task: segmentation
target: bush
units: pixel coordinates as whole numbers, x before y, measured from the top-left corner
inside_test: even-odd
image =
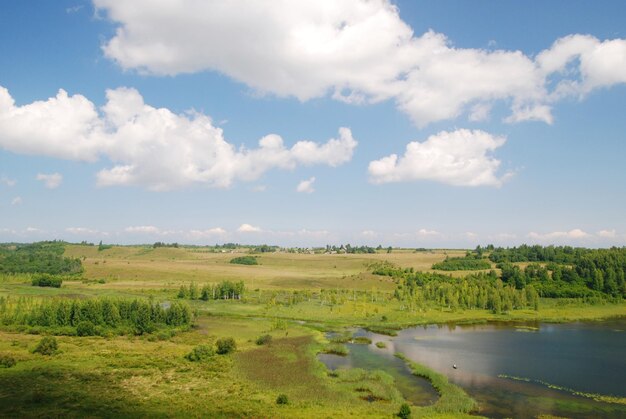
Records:
[[[49,274],[38,274],[33,277],[32,282],[32,286],[47,287],[51,287],[60,288],[62,283],[62,278],[58,276]]]
[[[272,336],[268,334],[261,336],[256,340],[256,344],[259,345],[261,345],[270,344],[272,340]]]
[[[33,351],[35,353],[40,353],[41,355],[45,355],[50,356],[55,354],[58,350],[58,346],[56,338],[51,336],[47,336],[42,338],[36,347]]]
[[[258,263],[256,257],[252,256],[243,256],[239,257],[236,257],[230,260],[231,265],[232,264],[253,265],[258,265]]]
[[[0,354],[0,367],[10,368],[16,364],[16,360],[12,356],[4,354]]]
[[[204,345],[199,345],[194,348],[189,354],[185,355],[186,359],[192,362],[198,362],[203,361],[213,356],[216,352],[210,346]]]
[[[283,394],[281,394],[277,397],[276,402],[279,405],[285,405],[289,403],[287,395]]]
[[[216,343],[217,349],[217,353],[220,354],[227,354],[235,351],[236,349],[236,345],[235,340],[231,337],[227,338],[222,338],[218,339]]]
[[[411,410],[409,405],[405,403],[403,404],[402,404],[398,413],[397,416],[403,419],[409,419],[411,416]]]
[[[97,335],[96,328],[94,324],[90,321],[82,321],[78,323],[76,327],[76,331],[77,335],[82,337],[87,336],[92,336]]]

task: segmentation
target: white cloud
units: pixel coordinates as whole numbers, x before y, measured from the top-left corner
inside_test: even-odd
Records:
[[[335,99],[353,103],[368,103],[391,99],[420,126],[439,120],[454,118],[469,111],[471,119],[486,119],[491,105],[497,100],[511,105],[510,122],[532,119],[552,122],[551,106],[565,91],[585,93],[597,88],[626,82],[626,39],[602,41],[588,35],[574,35],[559,39],[535,59],[517,51],[456,48],[445,35],[431,31],[415,36],[411,27],[401,19],[397,8],[388,0],[322,0],[307,2],[280,0],[269,2],[252,2],[237,0],[226,2],[200,2],[193,0],[179,0],[170,7],[154,7],[151,0],[118,1],[114,0],[95,0],[96,8],[118,24],[115,35],[103,46],[104,54],[125,69],[135,69],[142,73],[169,75],[214,70],[244,83],[258,92],[293,97],[303,100],[330,95]],[[492,39],[487,46],[493,49],[498,43]],[[576,71],[564,72],[568,65]]]
[[[98,230],[82,227],[69,227],[65,229],[68,233],[70,233],[76,235],[88,235],[101,234]]]
[[[85,5],[77,5],[70,7],[66,8],[66,13],[69,14],[73,14],[78,12],[85,7],[83,6]]]
[[[11,205],[15,206],[16,205],[21,205],[23,201],[21,197],[19,196],[15,197],[14,197],[11,202]]]
[[[190,230],[188,234],[191,238],[204,238],[220,236],[226,235],[227,231],[225,229],[218,227],[204,230]]]
[[[155,108],[145,104],[140,94],[135,89],[121,88],[107,91],[107,102],[99,114],[94,104],[81,95],[70,96],[61,89],[56,97],[22,106],[16,106],[8,91],[0,86],[0,147],[16,153],[40,155],[73,160],[94,161],[103,156],[115,165],[97,173],[98,185],[139,185],[154,190],[165,190],[200,184],[212,187],[229,187],[234,181],[254,181],[271,169],[293,169],[298,166],[323,165],[334,167],[350,161],[357,143],[348,128],[340,128],[338,137],[323,144],[307,141],[299,141],[290,148],[285,146],[281,137],[272,133],[260,139],[258,148],[237,148],[224,139],[222,129],[214,126],[208,116],[195,112],[176,114],[166,108]]]
[[[382,183],[421,180],[432,180],[458,186],[500,186],[511,174],[498,176],[497,172],[501,162],[489,154],[505,143],[506,139],[502,137],[497,137],[483,131],[475,130],[460,129],[452,132],[443,131],[431,136],[425,142],[412,142],[408,144],[404,155],[399,157],[395,154],[370,162],[368,169],[371,181],[378,184]]]
[[[417,234],[418,236],[427,237],[433,237],[439,236],[443,235],[439,232],[434,230],[430,230],[422,228],[423,229],[418,230]]]
[[[534,232],[530,232],[527,237],[534,240],[539,241],[561,240],[565,239],[569,239],[578,240],[588,238],[592,236],[585,232],[580,229],[573,229],[569,231],[558,231],[546,233],[542,234]]]
[[[296,191],[300,193],[313,193],[315,190],[313,186],[313,185],[315,181],[315,177],[311,177],[311,178],[306,180],[302,180],[297,186]]]
[[[154,234],[161,234],[162,232],[160,229],[154,226],[147,225],[145,226],[132,226],[126,227],[124,231],[128,233]]]
[[[245,233],[258,233],[264,231],[259,227],[253,226],[249,224],[243,223],[237,230],[238,232]]]
[[[43,230],[33,227],[29,226],[25,229],[26,234],[27,233],[40,233],[44,232]]]
[[[0,185],[4,185],[9,187],[13,187],[17,183],[16,180],[9,178],[5,176],[0,176]]]
[[[599,237],[606,238],[615,238],[617,237],[617,233],[615,229],[611,229],[613,230],[601,230],[597,232],[597,234]]]
[[[362,237],[370,239],[374,239],[374,238],[378,237],[378,235],[375,231],[371,230],[365,230],[360,233],[360,234]]]
[[[58,173],[46,174],[38,173],[36,179],[43,182],[46,188],[50,189],[54,189],[58,188],[61,184],[63,179],[62,175]]]

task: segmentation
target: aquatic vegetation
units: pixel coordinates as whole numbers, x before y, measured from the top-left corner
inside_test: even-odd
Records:
[[[333,343],[327,345],[322,348],[321,353],[332,354],[342,356],[347,356],[349,352],[348,348],[343,344]]]
[[[477,408],[477,403],[461,388],[449,382],[446,376],[442,375],[427,367],[411,361],[403,353],[396,353],[395,356],[405,361],[414,375],[422,377],[430,381],[433,386],[440,396],[436,403],[424,409],[431,410],[436,413],[446,413],[459,414],[471,412]]]
[[[357,344],[366,344],[368,345],[372,343],[372,341],[370,338],[363,336],[357,336],[352,339],[352,343]]]
[[[511,380],[528,382],[540,384],[551,389],[567,392],[573,395],[592,399],[601,402],[617,404],[626,405],[626,397],[620,397],[595,393],[589,393],[580,391],[550,383],[542,380],[530,379],[530,378],[514,376],[503,374],[499,374],[498,377]]]
[[[383,349],[387,347],[386,343],[382,341],[378,341],[380,342],[376,342],[375,346],[381,349]]]

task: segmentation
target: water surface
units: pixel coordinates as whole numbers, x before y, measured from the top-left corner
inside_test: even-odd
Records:
[[[359,330],[356,334],[369,337],[373,341],[372,345],[348,345],[351,353],[342,363],[346,366],[396,371],[393,377],[400,376],[409,371],[401,368],[401,361],[393,357],[394,352],[402,352],[409,358],[448,376],[450,380],[464,388],[480,405],[480,414],[492,417],[535,417],[540,414],[550,414],[576,418],[626,418],[626,406],[595,401],[591,399],[574,395],[567,391],[551,388],[547,384],[581,392],[626,397],[626,318],[608,321],[561,324],[531,323],[519,324],[503,323],[462,326],[449,325],[417,327],[400,331],[397,337],[390,337]],[[380,349],[373,345],[378,341],[384,341],[388,348]],[[530,381],[521,381],[502,377],[517,377]],[[410,386],[401,390],[403,394],[412,390]],[[418,399],[427,400],[420,395]]]

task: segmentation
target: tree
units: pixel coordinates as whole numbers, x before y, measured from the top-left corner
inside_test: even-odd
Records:
[[[397,416],[403,419],[409,419],[411,416],[411,411],[410,407],[407,403],[403,403],[400,408],[399,412],[398,412]]]
[[[235,351],[236,349],[236,344],[235,340],[231,337],[227,337],[229,338],[222,338],[218,339],[216,343],[217,349],[217,353],[223,355],[223,354],[227,354]]]
[[[42,355],[50,356],[55,354],[58,350],[58,346],[56,338],[51,336],[47,336],[42,338],[36,347],[33,351],[35,353],[39,353]]]

